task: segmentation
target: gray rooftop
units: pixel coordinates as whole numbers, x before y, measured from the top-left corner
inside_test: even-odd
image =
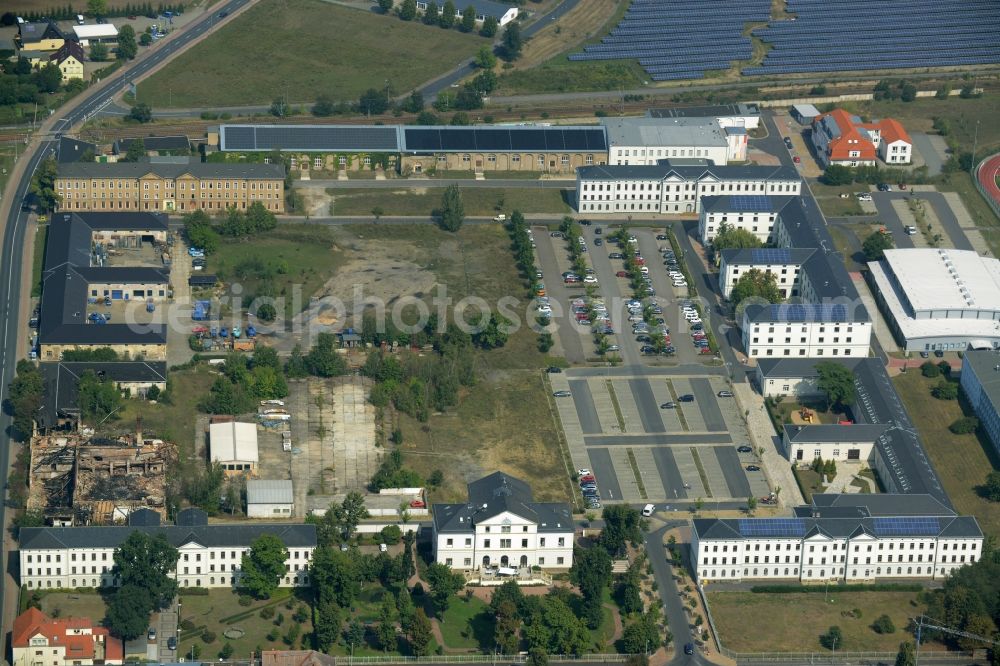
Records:
[[[743,195],[702,196],[701,200],[702,211],[714,213],[767,213],[778,212],[797,197],[789,196],[761,195]]]
[[[270,151],[275,149],[308,152],[368,152],[400,152],[401,140],[399,126],[355,125],[221,125],[219,129],[221,151]]]
[[[793,323],[840,323],[869,322],[867,310],[863,304],[819,303],[783,303],[766,305],[752,304],[747,306],[744,311],[744,315],[747,321],[755,323],[770,322]]]
[[[657,165],[599,165],[580,167],[576,170],[578,177],[585,180],[607,180],[640,179],[660,180],[673,177],[691,181],[704,179],[708,180],[725,181],[729,180],[800,181],[800,177],[794,168],[783,166],[739,165],[711,165],[702,160],[665,160],[659,160]]]
[[[669,118],[732,117],[743,116],[747,117],[760,115],[759,107],[755,104],[734,103],[721,105],[674,108],[656,108],[647,110],[647,116],[654,118]]]
[[[874,517],[915,515],[932,516],[953,516],[957,513],[949,506],[943,504],[931,494],[835,494],[819,493],[812,496],[812,507],[804,507],[822,511],[829,508],[843,508],[864,509],[864,515]]]
[[[723,540],[772,538],[777,539],[800,539],[816,535],[826,536],[833,539],[846,539],[866,535],[877,537],[952,538],[982,538],[983,534],[975,518],[970,516],[916,516],[908,514],[904,516],[865,517],[815,517],[716,519],[694,519],[693,526],[700,540],[719,539]]]
[[[505,512],[509,512],[535,523],[539,532],[565,532],[573,530],[572,509],[568,503],[542,503],[533,501],[531,489],[524,481],[500,472],[496,472],[468,484],[468,502],[461,504],[434,504],[432,508],[435,528],[438,532],[468,532],[473,530],[474,520],[487,519]]]
[[[801,265],[811,257],[817,250],[810,248],[731,248],[722,250],[720,254],[722,263],[728,265],[750,265],[754,266],[769,265]]]
[[[726,147],[729,143],[715,118],[696,118],[684,117],[658,118],[641,117],[637,118],[603,118],[600,123],[606,127],[609,146],[693,146]]]
[[[964,352],[963,367],[963,373],[968,367],[978,380],[984,394],[999,412],[1000,410],[1000,370],[997,369],[1000,364],[1000,352],[989,350],[974,350]]]
[[[293,482],[289,480],[248,480],[246,486],[247,504],[293,504]]]
[[[138,179],[150,174],[174,180],[187,174],[198,178],[243,179],[284,179],[284,164],[242,163],[214,163],[182,158],[176,161],[152,161],[106,163],[80,162],[61,164],[59,168],[59,177],[70,178],[117,178]]]
[[[118,362],[44,362],[39,364],[44,386],[44,401],[35,420],[41,428],[55,427],[60,417],[75,417],[79,415],[78,394],[79,379],[87,372],[92,371],[100,378],[116,382],[133,383],[165,383],[167,374],[167,362],[127,361]]]
[[[791,442],[875,442],[886,430],[887,426],[879,424],[852,424],[848,425],[830,424],[802,425],[785,424],[784,429],[785,437]]]
[[[98,548],[115,548],[124,542],[133,531],[140,531],[153,536],[163,535],[172,546],[179,547],[189,543],[197,543],[207,547],[249,547],[258,536],[270,534],[279,538],[286,547],[292,548],[313,547],[317,545],[315,524],[264,524],[242,523],[234,524],[144,526],[106,526],[25,528],[20,531],[19,550]]]

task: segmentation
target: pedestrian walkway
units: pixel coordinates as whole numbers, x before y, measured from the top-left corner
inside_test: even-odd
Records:
[[[955,192],[944,192],[942,195],[955,216],[962,231],[965,235],[974,249],[982,256],[994,257],[990,248],[980,229],[976,226],[959,194]]]
[[[806,504],[793,475],[789,463],[779,450],[780,441],[767,413],[762,396],[758,395],[747,382],[733,385],[735,397],[744,414],[753,449],[759,453],[762,466],[774,490],[778,495],[779,505],[790,506]]]
[[[870,316],[874,318],[873,327],[875,335],[883,350],[887,353],[899,352],[900,349],[880,310],[877,306],[867,284],[860,273],[850,272],[850,276],[855,287]]]

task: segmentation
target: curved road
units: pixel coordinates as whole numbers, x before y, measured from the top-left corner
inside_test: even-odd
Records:
[[[224,20],[219,14],[226,12],[231,13],[248,4],[250,0],[232,0],[214,7],[211,13],[191,24],[175,37],[149,50],[138,60],[115,75],[111,83],[94,92],[84,95],[82,101],[51,124],[50,130],[38,135],[40,140],[34,151],[24,154],[21,159],[25,167],[21,180],[9,184],[6,194],[10,209],[5,224],[2,252],[0,259],[5,284],[0,290],[0,318],[3,322],[3,340],[0,346],[0,403],[7,398],[7,389],[14,376],[18,360],[24,357],[24,350],[18,348],[18,330],[27,314],[20,312],[20,298],[22,291],[22,270],[25,259],[31,263],[32,257],[25,257],[23,251],[28,215],[21,210],[21,203],[28,193],[31,178],[41,161],[56,150],[60,136],[78,123],[86,120],[111,103],[111,99],[131,81],[175,55],[193,40]],[[10,433],[12,419],[4,412],[0,417],[0,470],[8,470],[11,444]],[[6,503],[0,503],[0,525],[6,524]],[[5,609],[4,586],[0,586],[0,609]],[[4,571],[7,570],[7,553],[3,552]]]

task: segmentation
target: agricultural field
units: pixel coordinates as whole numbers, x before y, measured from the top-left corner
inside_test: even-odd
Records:
[[[318,0],[298,0],[291,4],[281,0],[264,0],[232,20],[210,38],[194,46],[139,85],[138,96],[153,107],[209,107],[270,104],[273,99],[285,96],[291,103],[310,102],[323,93],[337,100],[352,101],[368,88],[384,89],[387,84],[400,95],[447,71],[475,53],[487,40],[476,35],[438,28]],[[246,76],[247,67],[253,68],[253,76]],[[253,45],[253,54],[248,52],[247,45]]]

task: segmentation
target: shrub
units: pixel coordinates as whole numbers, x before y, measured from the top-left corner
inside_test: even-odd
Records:
[[[922,375],[928,378],[935,378],[941,375],[941,371],[937,364],[931,361],[925,361],[920,367]]]
[[[216,632],[208,631],[204,631],[201,636],[203,642],[207,644],[213,643],[217,638]]]
[[[273,618],[275,614],[274,608],[269,606],[262,609],[259,614],[262,619],[269,620]]]
[[[949,425],[949,430],[955,434],[970,434],[976,431],[979,425],[979,420],[974,417],[963,417],[956,420]]]
[[[249,596],[245,595],[240,595],[238,599],[239,606],[248,607],[253,604],[253,599]]]
[[[958,386],[956,383],[945,380],[941,380],[937,385],[932,388],[931,392],[932,396],[940,400],[955,400],[958,396]]]
[[[278,634],[277,630],[272,628],[265,636],[266,640],[270,642],[274,642],[278,639]]]
[[[873,631],[880,634],[890,634],[895,633],[896,629],[892,620],[888,615],[884,614],[876,619],[872,625]]]
[[[180,627],[182,631],[189,632],[195,628],[195,623],[188,619],[180,621]]]

